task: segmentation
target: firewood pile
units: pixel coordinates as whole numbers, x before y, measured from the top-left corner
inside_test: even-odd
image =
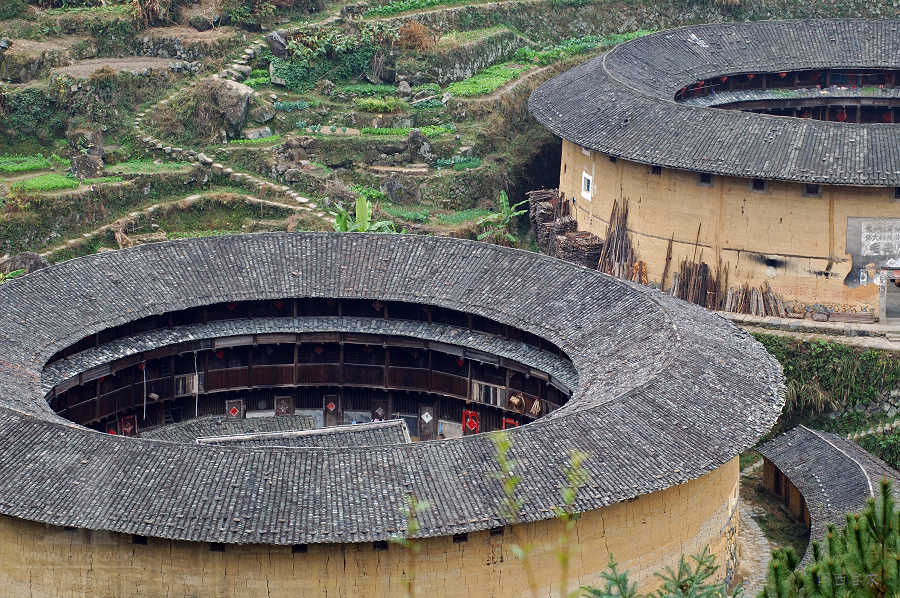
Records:
[[[585,231],[570,231],[556,237],[555,242],[555,257],[583,265],[593,269],[597,264],[604,245],[602,240],[592,233]]]
[[[596,268],[602,272],[619,278],[630,279],[640,271],[640,267],[635,270],[637,260],[635,251],[627,228],[628,205],[626,200],[621,204],[616,200],[613,205],[605,236],[605,242]],[[646,279],[646,267],[644,275]]]
[[[742,313],[760,316],[773,316],[787,318],[788,312],[783,301],[770,287],[767,282],[758,287],[751,287],[747,282],[740,287],[730,288],[727,293],[724,310],[729,312]]]
[[[676,297],[714,310],[722,309],[725,299],[728,275],[727,265],[723,267],[720,260],[714,272],[703,260],[701,251],[701,259],[698,260],[683,258],[678,269],[674,274],[671,294]]]
[[[584,264],[588,261],[582,256],[577,254],[580,248],[591,248],[594,244],[589,237],[597,238],[589,233],[577,233],[582,236],[572,237],[568,236],[576,232],[577,224],[563,195],[554,189],[542,189],[526,193],[529,200],[529,216],[538,244],[542,252],[559,258]],[[594,267],[596,260],[596,254],[591,252],[590,267]],[[587,234],[587,238],[581,237]]]

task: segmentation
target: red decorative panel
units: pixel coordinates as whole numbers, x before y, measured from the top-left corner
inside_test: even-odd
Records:
[[[502,429],[506,429],[520,426],[519,425],[519,422],[513,418],[505,417],[502,420]]]
[[[225,400],[225,413],[227,418],[231,418],[240,419],[244,417],[244,410],[245,412],[244,401],[241,399]]]
[[[465,435],[478,434],[480,427],[480,416],[478,411],[462,409],[462,422],[463,434]]]

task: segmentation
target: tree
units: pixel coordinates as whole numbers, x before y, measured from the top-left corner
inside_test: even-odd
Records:
[[[760,598],[839,598],[881,598],[900,595],[900,533],[900,514],[897,510],[890,481],[882,480],[877,497],[868,500],[862,512],[846,515],[846,528],[838,530],[833,524],[828,526],[824,543],[816,542],[811,543],[812,563],[803,569],[794,570],[798,560],[792,550],[776,550],[770,563],[767,582]]]
[[[372,222],[372,216],[374,209],[373,204],[363,196],[359,196],[356,200],[355,207],[355,214],[351,215],[347,210],[342,207],[338,207],[335,212],[330,213],[335,217],[334,230],[338,232],[396,232],[393,223],[389,221],[382,221]]]
[[[706,547],[701,553],[690,557],[690,562],[682,555],[675,570],[667,566],[664,573],[655,573],[662,580],[662,586],[645,598],[720,598],[741,596],[740,586],[729,593],[724,582],[710,581],[718,569],[713,556]],[[639,598],[635,583],[629,583],[627,573],[618,571],[616,561],[611,556],[607,571],[601,574],[605,583],[602,588],[594,587],[583,588],[583,595],[587,598]]]
[[[499,197],[499,212],[488,215],[478,221],[478,225],[486,227],[486,230],[477,236],[477,240],[484,240],[501,245],[508,246],[518,242],[518,238],[512,231],[513,220],[529,210],[518,208],[527,202],[526,199],[511,206],[506,191],[501,191]]]

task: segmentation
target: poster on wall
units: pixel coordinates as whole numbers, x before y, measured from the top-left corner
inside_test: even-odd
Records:
[[[244,416],[245,408],[243,399],[233,399],[225,401],[225,408],[226,418],[233,419],[242,419]]]
[[[879,281],[868,275],[867,266],[873,263],[875,270],[880,270],[900,268],[900,218],[867,218],[847,217],[846,252],[851,256],[852,262],[851,269],[843,283],[852,288]]]
[[[294,415],[295,407],[293,397],[289,396],[275,396],[275,416],[289,416]]]

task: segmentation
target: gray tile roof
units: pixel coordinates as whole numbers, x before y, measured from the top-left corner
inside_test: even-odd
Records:
[[[834,434],[810,429],[804,426],[798,427],[767,442],[756,450],[773,463],[798,489],[806,501],[811,523],[810,540],[820,540],[824,538],[828,523],[844,528],[847,513],[860,511],[868,498],[874,496],[882,479],[886,478],[894,482],[895,490],[899,490],[900,473],[849,440]],[[808,562],[811,554],[808,550],[803,562]]]
[[[575,389],[578,384],[578,373],[567,359],[525,343],[504,338],[496,335],[448,325],[421,321],[390,320],[360,317],[319,317],[260,318],[223,321],[161,329],[130,337],[119,339],[101,346],[89,349],[53,363],[44,369],[42,376],[43,389],[46,394],[57,384],[93,367],[132,355],[169,345],[190,341],[256,334],[318,332],[343,332],[380,335],[403,336],[479,350],[489,354],[508,358],[547,373],[570,389]]]
[[[301,415],[236,419],[217,416],[205,416],[141,431],[140,437],[171,442],[194,443],[200,437],[217,437],[243,434],[280,433],[309,430],[315,428],[316,422],[312,417]]]
[[[220,302],[293,297],[366,298],[436,305],[480,315],[543,337],[568,354],[579,376],[572,400],[547,416],[509,432],[522,477],[523,521],[553,518],[570,450],[586,451],[590,481],[575,501],[578,511],[590,510],[695,479],[731,460],[768,430],[783,406],[783,378],[779,364],[749,335],[717,315],[650,289],[535,253],[450,238],[398,235],[268,233],[174,241],[79,258],[43,269],[0,286],[0,514],[53,524],[195,541],[282,544],[384,540],[405,528],[404,510],[409,492],[433,503],[422,519],[422,537],[489,529],[502,523],[497,516],[502,491],[493,476],[495,450],[488,434],[395,446],[251,450],[171,443],[107,435],[67,422],[53,413],[43,398],[41,374],[51,355],[89,335],[146,316]]]
[[[835,19],[831,20],[777,21],[700,25],[666,31],[624,43],[609,53],[586,62],[545,83],[532,94],[528,106],[537,120],[561,137],[586,148],[641,163],[723,175],[817,183],[868,186],[900,186],[900,124],[855,124],[801,119],[681,104],[674,101],[676,92],[686,85],[715,76],[743,73],[822,68],[900,68],[900,20]]]
[[[198,444],[254,448],[273,447],[313,448],[368,447],[404,444],[410,443],[411,439],[405,419],[345,425],[326,428],[263,433],[250,433],[201,437],[196,440]]]

